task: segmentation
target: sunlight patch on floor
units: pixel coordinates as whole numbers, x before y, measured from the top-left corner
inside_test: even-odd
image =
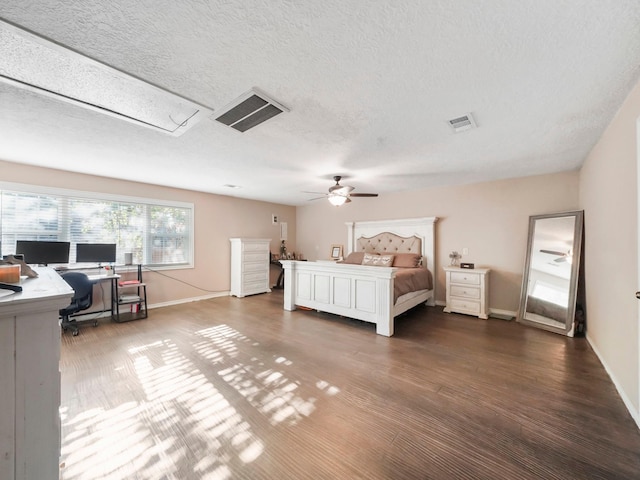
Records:
[[[65,433],[61,458],[63,480],[136,478],[140,480],[173,479],[185,478],[185,468],[200,479],[231,479],[236,472],[234,466],[253,462],[264,453],[265,445],[242,414],[243,408],[253,408],[267,418],[271,425],[295,425],[316,411],[317,397],[303,394],[303,379],[290,378],[294,362],[282,355],[264,355],[258,343],[226,325],[219,325],[194,332],[196,339],[187,349],[168,339],[128,348],[129,363],[144,395],[139,399],[111,408],[88,408],[74,417],[68,414],[69,407],[60,410]],[[309,380],[309,390],[331,396],[341,391],[325,380]],[[220,387],[220,381],[231,387],[248,403],[237,402],[239,397],[226,398]],[[204,359],[207,366],[219,365],[221,369],[199,367],[199,359]]]
[[[237,361],[234,365],[218,372],[221,378],[240,393],[255,408],[269,418],[270,422],[274,425],[284,422],[290,425],[296,424],[301,418],[309,416],[315,409],[315,398],[302,398],[294,392],[300,387],[300,382],[289,380],[283,372],[275,367],[280,366],[289,366],[293,363],[284,357],[278,356],[265,361],[253,356],[245,362]],[[238,348],[234,346],[234,342],[246,342],[251,345],[256,345],[249,338],[234,329],[223,325],[200,330],[197,334],[206,338],[207,342],[198,342],[194,345],[197,351],[206,358],[216,362],[221,362],[226,360],[235,359]],[[265,363],[274,363],[273,368],[266,367]]]
[[[73,433],[66,438],[60,455],[64,460],[63,479],[83,479],[87,478],[114,479],[122,479],[121,465],[133,464],[144,473],[145,456],[153,453],[154,442],[148,428],[137,418],[141,411],[141,406],[135,402],[130,402],[111,409],[95,408],[86,411],[74,418],[68,418],[63,410],[62,420],[64,424],[73,427]]]

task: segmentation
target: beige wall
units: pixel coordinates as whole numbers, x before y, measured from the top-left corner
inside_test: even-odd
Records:
[[[195,269],[163,270],[161,274],[145,273],[145,281],[148,285],[148,295],[150,304],[154,305],[170,303],[185,299],[210,296],[216,292],[228,292],[230,285],[230,245],[229,238],[238,236],[247,237],[272,238],[271,247],[273,252],[279,252],[280,236],[279,226],[271,224],[271,214],[277,214],[280,221],[288,223],[288,247],[295,250],[296,238],[296,216],[294,207],[151,185],[73,173],[0,161],[0,181],[114,194],[118,194],[156,199],[189,202],[195,204]],[[275,267],[272,272],[274,280],[279,270]]]
[[[638,173],[637,120],[640,115],[640,83],[632,91],[611,123],[583,165],[580,176],[580,205],[585,211],[585,247],[588,339],[598,354],[639,425],[640,420],[638,303],[634,295],[640,286],[638,282]]]
[[[522,178],[470,185],[432,188],[420,191],[381,195],[377,198],[356,198],[349,204],[338,208],[330,206],[327,201],[319,200],[309,206],[299,207],[297,211],[297,243],[300,251],[311,260],[328,257],[331,243],[346,245],[347,233],[345,222],[433,216],[440,218],[436,226],[437,285],[436,300],[441,303],[445,301],[444,273],[441,267],[449,263],[448,255],[453,249],[461,253],[463,248],[468,248],[470,253],[461,260],[491,268],[489,305],[492,310],[515,312],[518,308],[527,241],[529,216],[578,209],[578,172],[565,172],[557,174]]]

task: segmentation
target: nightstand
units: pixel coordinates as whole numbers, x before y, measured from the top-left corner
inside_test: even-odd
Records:
[[[466,314],[476,316],[482,319],[487,319],[489,314],[488,299],[488,280],[490,269],[486,268],[464,269],[457,267],[444,267],[446,275],[446,305],[443,312],[449,313],[453,312]]]

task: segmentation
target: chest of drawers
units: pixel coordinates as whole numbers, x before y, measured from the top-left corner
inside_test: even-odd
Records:
[[[270,292],[269,281],[270,239],[240,238],[231,238],[231,286],[230,291],[231,295],[239,297],[261,293]]]
[[[446,275],[446,304],[444,312],[450,313],[453,312],[467,314],[476,316],[482,319],[487,319],[489,314],[488,299],[488,281],[490,269],[485,268],[467,269],[462,269],[458,267],[444,267]]]

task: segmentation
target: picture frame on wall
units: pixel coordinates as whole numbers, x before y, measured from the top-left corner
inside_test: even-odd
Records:
[[[331,246],[331,250],[330,257],[332,259],[337,259],[335,260],[342,258],[343,254],[343,246],[341,245],[334,244]]]

